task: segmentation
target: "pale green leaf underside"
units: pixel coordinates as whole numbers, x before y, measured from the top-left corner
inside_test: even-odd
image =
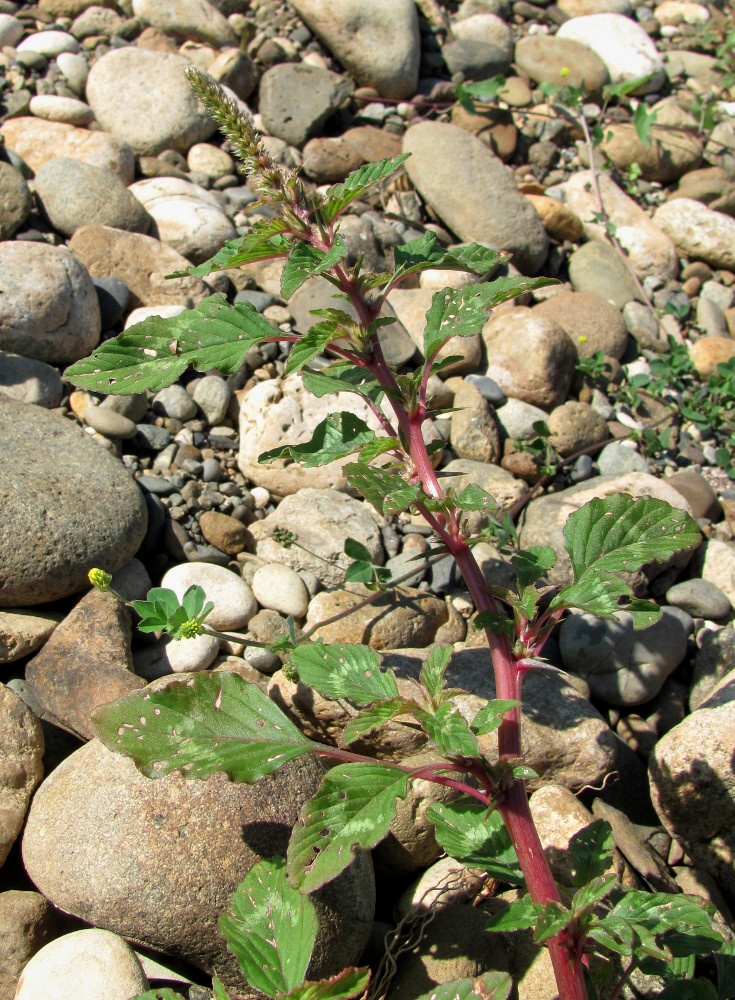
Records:
[[[150,317],[100,346],[90,356],[75,363],[66,370],[64,377],[77,387],[108,394],[130,394],[147,390],[155,392],[172,384],[190,367],[202,372],[215,368],[227,376],[239,370],[250,347],[267,339],[277,339],[281,335],[246,301],[230,306],[223,295],[214,295],[204,300],[194,309],[173,317]]]
[[[380,700],[387,700],[398,696],[398,688],[392,671],[381,672],[379,655],[369,647],[357,644],[333,644],[325,645],[314,643],[299,646],[291,652],[290,659],[302,682],[313,687],[322,694],[334,698],[346,698],[361,706],[368,705]]]
[[[395,157],[364,165],[351,173],[344,181],[330,187],[327,191],[323,202],[319,208],[319,214],[326,223],[332,222],[354,200],[358,198],[373,185],[385,179],[398,169],[410,154],[401,154]]]
[[[364,709],[347,723],[342,733],[342,738],[345,745],[349,745],[353,741],[378,729],[383,725],[400,715],[412,711],[415,707],[413,703],[406,701],[402,698],[398,697],[385,701],[379,702]]]
[[[276,770],[288,761],[317,749],[260,689],[237,675],[223,673],[201,673],[156,692],[136,692],[96,709],[92,718],[95,733],[110,750],[130,756],[142,772],[151,778],[161,777],[172,771],[181,771],[186,777],[205,778],[218,771],[224,772],[234,780],[251,783]]]
[[[350,967],[327,979],[314,982],[306,981],[277,1000],[349,1000],[354,997],[358,997],[365,993],[370,977],[370,970],[366,968],[358,968]]]
[[[348,412],[341,412],[330,415],[317,425],[310,441],[295,445],[285,445],[263,452],[258,459],[260,464],[288,457],[308,468],[327,464],[351,454],[370,442],[375,438],[375,434],[362,419]]]
[[[320,924],[311,900],[290,885],[286,876],[284,858],[259,861],[251,870],[235,892],[227,911],[219,918],[219,927],[248,984],[271,997],[290,991],[301,984],[304,980]]]
[[[327,773],[317,794],[304,806],[288,847],[287,866],[289,877],[302,893],[313,891],[333,879],[353,861],[358,850],[369,850],[384,838],[395,815],[397,799],[405,797],[408,787],[408,774],[387,764],[339,764]]]
[[[576,581],[588,567],[607,572],[635,572],[648,562],[662,561],[681,551],[692,548],[699,543],[701,536],[695,523],[687,513],[653,497],[634,498],[626,494],[616,494],[609,497],[592,500],[569,517],[564,528],[565,545],[570,557]]]
[[[307,278],[317,276],[325,273],[347,255],[348,249],[343,237],[336,235],[332,247],[326,252],[306,243],[297,243],[291,251],[283,269],[281,279],[281,295],[287,301]]]

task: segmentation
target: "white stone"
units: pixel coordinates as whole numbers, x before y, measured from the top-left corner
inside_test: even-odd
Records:
[[[59,54],[56,58],[56,62],[68,85],[76,94],[81,95],[84,93],[89,70],[88,62],[81,53],[64,52]]]
[[[58,30],[48,30],[35,33],[22,40],[17,46],[17,52],[35,52],[52,59],[63,52],[78,52],[80,47],[78,41],[69,33]]]
[[[168,662],[172,672],[194,672],[207,669],[215,659],[219,651],[220,642],[216,638],[204,634],[191,639],[173,640],[165,645],[165,658]]]
[[[665,203],[656,210],[653,217],[653,223],[667,234],[681,253],[695,260],[701,260],[717,268],[735,270],[735,219],[722,213],[713,210],[698,201],[688,198],[677,198]]]
[[[726,595],[735,609],[735,547],[727,542],[716,539],[711,539],[704,544],[704,555],[702,571],[702,578],[718,586]]]
[[[55,939],[40,949],[25,966],[18,984],[14,1000],[68,1000],[72,997],[101,998],[108,1000],[128,1000],[150,986],[135,953],[122,938],[108,931],[92,928],[74,932]]]
[[[286,565],[273,563],[257,568],[252,581],[253,592],[261,607],[277,611],[298,619],[305,617],[308,608],[309,596],[306,586],[298,573]]]
[[[136,17],[164,32],[176,35],[183,35],[189,39],[218,47],[232,46],[237,44],[237,37],[226,19],[215,6],[205,0],[167,0],[166,4],[155,0],[133,0],[133,12]]]
[[[585,45],[598,55],[607,68],[613,84],[650,76],[648,81],[640,86],[634,93],[643,94],[656,92],[665,80],[665,73],[662,60],[653,41],[639,24],[624,15],[612,13],[598,13],[570,19],[560,27],[557,36],[579,42]]]
[[[207,626],[219,631],[227,631],[244,629],[257,610],[257,604],[251,588],[237,574],[226,568],[212,564],[194,561],[173,567],[164,576],[161,582],[162,587],[171,589],[181,599],[188,588],[194,585],[202,586],[208,601],[212,601],[215,607],[206,620]]]
[[[131,311],[126,320],[125,325],[126,330],[152,316],[158,316],[164,318],[170,318],[181,314],[186,311],[186,307],[182,305],[173,305],[168,305],[139,307]]]
[[[31,98],[29,109],[32,115],[50,121],[65,122],[77,126],[86,126],[94,119],[94,114],[91,108],[82,101],[68,97],[53,95],[38,95]]]
[[[202,173],[213,178],[217,178],[223,175],[234,172],[235,167],[233,158],[224,150],[209,143],[197,143],[191,147],[187,155],[187,162],[191,171]]]
[[[687,0],[665,0],[655,8],[653,17],[663,26],[677,26],[683,23],[692,25],[706,23],[710,18],[710,13],[705,5]]]
[[[195,264],[202,263],[216,253],[224,242],[235,238],[237,234],[235,227],[225,214],[215,196],[198,185],[178,178],[151,178],[132,184],[129,190],[144,206],[154,220],[153,235],[172,247]]]

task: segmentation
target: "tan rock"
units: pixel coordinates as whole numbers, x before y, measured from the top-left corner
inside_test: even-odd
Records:
[[[547,232],[555,241],[562,242],[566,240],[575,243],[579,242],[583,234],[583,224],[577,215],[567,206],[557,199],[545,195],[527,194],[524,196],[531,202],[538,213]]]
[[[398,588],[387,592],[376,600],[341,619],[318,630],[318,637],[325,642],[365,643],[374,649],[381,650],[409,647],[424,648],[434,642],[437,629],[449,619],[445,601],[426,593],[406,588]],[[310,602],[306,623],[308,628],[358,604],[370,593],[361,587],[350,590],[327,591],[316,595]]]
[[[215,511],[203,511],[199,523],[203,536],[208,542],[227,554],[234,557],[239,553],[245,551],[254,552],[254,541],[246,526],[234,517]]]
[[[533,307],[533,313],[553,320],[565,331],[574,345],[579,358],[589,358],[598,351],[602,351],[606,356],[619,359],[623,356],[627,345],[628,335],[621,311],[611,303],[596,294],[587,292],[562,291]]]
[[[63,617],[62,613],[46,613],[20,609],[0,611],[0,663],[11,663],[34,652],[47,641]]]
[[[132,151],[127,143],[103,132],[80,128],[62,122],[48,121],[34,117],[20,117],[6,120],[0,129],[6,145],[23,159],[33,171],[37,172],[44,163],[56,157],[68,157],[108,169],[119,176],[125,184],[131,183],[134,176],[134,159]]]
[[[414,289],[396,288],[389,294],[388,301],[400,321],[419,350],[423,352],[424,332],[426,324],[426,314],[431,305],[433,297],[437,290],[446,286],[439,281],[444,279],[437,278],[436,285]],[[458,357],[456,361],[442,370],[442,378],[474,372],[481,362],[482,352],[482,343],[479,333],[471,337],[452,337],[439,352],[437,359],[442,360],[448,357]],[[462,284],[466,284],[464,272],[443,272],[449,274],[462,276]],[[442,272],[430,272],[437,275]]]
[[[21,830],[32,793],[43,777],[43,766],[44,740],[41,724],[33,713],[15,693],[4,685],[0,685],[0,865],[4,864],[12,846]]]
[[[689,350],[689,355],[699,375],[705,378],[714,373],[718,364],[727,362],[735,356],[735,339],[716,336],[705,336],[692,344]]]

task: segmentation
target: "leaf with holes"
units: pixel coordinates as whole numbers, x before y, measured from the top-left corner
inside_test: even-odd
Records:
[[[357,851],[371,849],[385,837],[396,812],[397,799],[406,797],[408,787],[408,775],[398,768],[379,763],[340,764],[327,772],[318,792],[303,808],[290,840],[287,855],[287,869],[290,880],[303,893],[311,892],[332,880],[352,862]]]
[[[363,447],[375,438],[375,434],[362,419],[347,411],[328,416],[316,426],[309,442],[293,445],[283,445],[260,454],[258,460],[261,465],[275,460],[289,457],[305,468],[309,468],[324,465],[349,455]]]
[[[460,979],[435,986],[428,992],[420,996],[416,1000],[507,1000],[510,994],[512,986],[512,981],[509,975],[504,972],[491,971],[474,978]]]
[[[450,490],[448,494],[459,509],[466,511],[487,511],[497,509],[497,503],[493,497],[485,490],[476,484],[469,484],[457,494]]]
[[[526,929],[535,927],[538,917],[539,905],[533,903],[528,895],[510,903],[490,916],[486,925],[486,929],[494,931],[502,931],[506,932]]]
[[[232,374],[240,369],[250,348],[267,340],[277,340],[283,335],[262,317],[250,303],[241,302],[231,306],[223,295],[213,295],[200,303],[196,308],[172,317],[151,316],[98,347],[90,356],[75,363],[65,371],[64,377],[75,386],[107,394],[128,394],[148,390],[154,393],[172,384],[190,367],[202,373],[214,368],[225,374]]]
[[[453,269],[473,272],[483,276],[508,260],[508,255],[504,254],[478,243],[473,243],[448,249],[442,246],[434,232],[427,230],[422,236],[396,247],[394,253],[396,271],[395,276],[399,278],[431,268]]]
[[[470,758],[479,756],[479,749],[476,736],[470,729],[469,725],[453,703],[446,702],[433,713],[417,710],[415,714],[431,741],[439,750],[443,754],[450,758],[458,756]]]
[[[287,301],[307,278],[325,274],[341,260],[346,256],[348,251],[347,244],[341,236],[337,235],[334,239],[333,245],[327,252],[306,243],[297,243],[291,251],[283,269],[281,277],[281,295]]]
[[[314,982],[306,981],[292,990],[287,994],[279,995],[278,1000],[348,1000],[362,996],[367,988],[370,977],[370,970],[366,968],[360,968],[348,967],[336,975],[326,979]]]
[[[258,861],[234,893],[227,910],[220,916],[219,927],[249,986],[261,991],[271,998],[290,991],[303,983],[319,928],[319,923],[313,903],[290,885],[286,875],[286,864],[283,858]]]
[[[719,948],[723,938],[713,925],[711,916],[703,900],[682,894],[652,893],[640,890],[633,890],[626,893],[613,909],[610,916],[628,921],[640,936],[643,927],[661,940],[674,956],[707,955]]]
[[[634,498],[627,494],[616,494],[611,496],[592,500],[568,517],[564,529],[565,546],[570,557],[576,582],[587,568],[615,572],[635,572],[648,562],[660,562],[680,552],[697,547],[702,537],[694,521],[685,511],[673,508],[666,502],[652,497]]]
[[[328,320],[323,322],[314,324],[307,333],[300,337],[294,344],[289,355],[286,366],[286,374],[291,374],[299,371],[312,360],[323,353],[327,345],[342,337],[345,333],[339,323]]]
[[[186,777],[205,778],[221,770],[234,780],[252,783],[273,772],[290,760],[317,749],[263,692],[237,675],[226,673],[200,673],[160,691],[137,691],[96,709],[91,717],[95,733],[108,748],[131,757],[141,771],[149,777],[161,777],[173,771],[181,771]]]
[[[371,187],[388,177],[397,170],[410,154],[401,154],[395,157],[364,165],[351,173],[343,182],[332,186],[327,190],[322,204],[318,206],[318,214],[327,223],[333,221],[354,200],[358,198]]]
[[[516,885],[523,885],[524,881],[511,840],[501,816],[497,811],[490,812],[479,803],[465,798],[455,802],[430,804],[427,815],[430,821],[434,823],[436,840],[451,857],[465,865],[483,869],[491,876]]]
[[[620,575],[598,571],[597,567],[592,567],[583,573],[577,582],[559,592],[549,605],[548,610],[554,611],[566,608],[574,608],[599,617],[613,619],[617,618],[620,611],[624,611],[632,615],[634,629],[638,630],[647,628],[654,624],[661,617],[661,608],[652,602],[634,598],[630,587]]]
[[[330,698],[346,698],[361,706],[397,697],[399,693],[393,671],[380,671],[380,659],[377,653],[369,647],[358,644],[334,644],[326,645],[315,643],[299,646],[290,654],[290,662],[297,672],[301,681]]]
[[[417,484],[409,484],[396,472],[372,468],[362,463],[350,463],[344,467],[343,472],[349,485],[358,491],[382,514],[393,515],[409,509],[422,494],[421,486]]]

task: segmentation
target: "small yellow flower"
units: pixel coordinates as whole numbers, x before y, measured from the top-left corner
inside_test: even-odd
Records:
[[[585,344],[589,341],[588,340],[587,336],[582,335],[578,337],[578,342],[581,344]]]
[[[563,66],[560,70],[559,72],[560,76],[565,78],[569,75],[570,71],[569,67],[567,66]]]
[[[110,588],[112,580],[112,575],[98,568],[93,568],[88,573],[88,578],[91,585],[101,592],[107,592]]]

